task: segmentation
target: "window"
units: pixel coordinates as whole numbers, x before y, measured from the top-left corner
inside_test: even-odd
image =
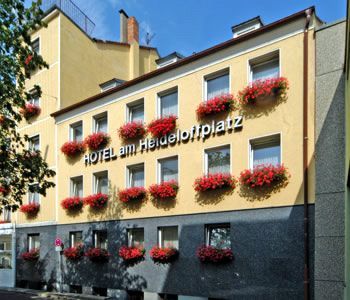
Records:
[[[29,102],[30,103],[37,106],[40,106],[40,98],[38,93],[35,90],[31,92],[31,96]]]
[[[129,228],[131,229],[127,229],[128,241],[128,246],[131,247],[144,247],[144,229],[142,228]]]
[[[178,114],[178,94],[177,90],[172,90],[160,94],[158,95],[159,99],[160,111],[160,117],[164,117],[172,115],[177,116]]]
[[[179,244],[178,239],[178,227],[176,226],[171,226],[167,227],[162,227],[158,228],[158,238],[159,246],[162,247],[173,247],[178,249]]]
[[[83,243],[82,232],[83,231],[77,231],[75,232],[71,232],[69,233],[69,237],[70,247],[75,247]]]
[[[40,235],[38,234],[29,234],[27,240],[28,238],[28,251],[35,249],[40,249]]]
[[[2,221],[6,222],[10,222],[11,220],[11,210],[8,208],[3,208],[2,215]]]
[[[35,204],[39,204],[39,193],[36,191],[34,190],[37,188],[37,184],[32,184],[28,193],[28,201],[30,204],[35,203]]]
[[[178,156],[170,158],[162,159],[158,161],[159,171],[159,182],[161,182],[173,180],[178,180]]]
[[[228,224],[216,224],[212,225],[207,225],[206,228],[206,245],[211,246],[223,249],[224,248],[230,248],[231,246],[230,231],[230,225]]]
[[[270,78],[275,78],[280,76],[279,57],[279,53],[280,52],[276,51],[275,52],[264,55],[255,59],[253,59],[249,61],[250,67],[250,81],[263,80]]]
[[[144,120],[144,103],[143,99],[141,100],[127,105],[128,115],[128,122],[141,121],[143,122]]]
[[[144,185],[144,164],[140,164],[136,165],[130,166],[127,167],[128,173],[128,182],[127,186],[130,187],[143,187]]]
[[[103,230],[104,231],[94,231],[93,236],[93,241],[94,247],[98,248],[107,249],[108,240],[107,237],[107,231]]]
[[[264,165],[268,164],[277,165],[281,163],[281,155],[280,138],[280,134],[262,138],[255,139],[250,141],[250,167],[253,168],[259,165],[265,164]]]
[[[70,193],[71,197],[83,197],[83,176],[79,176],[70,179]]]
[[[101,132],[107,133],[108,129],[108,124],[107,113],[104,113],[93,117],[94,125],[94,133]]]
[[[10,235],[0,235],[0,269],[12,269],[12,236]]]
[[[70,140],[73,141],[81,142],[83,139],[83,126],[81,121],[74,124],[70,125]]]
[[[34,136],[30,138],[29,137],[28,145],[28,149],[31,151],[39,151],[40,149],[40,139],[39,135],[35,135],[37,136]]]
[[[34,52],[38,54],[40,53],[40,42],[39,38],[37,38],[31,42],[31,47]]]
[[[161,300],[176,300],[178,299],[178,295],[170,294],[158,294],[158,299]]]
[[[230,87],[229,80],[229,70],[225,70],[218,73],[211,75],[205,77],[205,99],[208,100],[217,96],[224,94],[228,94],[230,92],[229,85]]]
[[[141,291],[127,291],[127,299],[130,300],[144,300],[144,293]]]
[[[228,146],[224,146],[222,147],[215,148],[213,149],[209,149],[205,151],[205,160],[206,174],[225,173],[230,173],[230,147]]]
[[[103,172],[96,173],[92,176],[94,176],[94,192],[95,194],[99,193],[108,194],[108,173],[107,171],[103,171]]]

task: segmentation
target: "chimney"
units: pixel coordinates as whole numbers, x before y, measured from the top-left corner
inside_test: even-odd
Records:
[[[127,21],[127,43],[131,44],[133,42],[139,43],[139,26],[137,21],[135,17],[129,17]]]
[[[120,42],[125,43],[127,43],[128,29],[128,18],[129,18],[125,11],[122,8],[120,11],[119,9],[120,21]]]

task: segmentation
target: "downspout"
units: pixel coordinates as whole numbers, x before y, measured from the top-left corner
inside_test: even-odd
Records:
[[[306,18],[304,32],[304,36],[303,43],[304,47],[303,60],[303,122],[303,171],[304,193],[304,299],[308,300],[310,295],[309,285],[310,287],[309,276],[309,223],[308,200],[308,50],[308,30],[310,22],[313,9],[307,9],[305,12]]]

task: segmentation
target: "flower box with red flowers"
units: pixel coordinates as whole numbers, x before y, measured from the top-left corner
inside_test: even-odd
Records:
[[[150,256],[155,263],[167,264],[177,259],[177,258],[179,254],[178,250],[176,248],[168,247],[163,247],[163,248],[156,246],[154,246],[150,251]]]
[[[85,256],[89,258],[91,262],[107,262],[109,259],[110,255],[106,249],[100,248],[90,248],[89,250],[85,252]]]
[[[65,143],[64,143],[61,148],[62,154],[63,152],[66,156],[71,158],[76,157],[80,155],[86,151],[85,146],[83,142],[74,141],[70,141]]]
[[[40,249],[36,248],[35,248],[21,254],[21,258],[26,261],[35,261],[39,259],[40,255]]]
[[[281,98],[285,98],[287,91],[289,87],[288,80],[282,76],[277,78],[271,78],[263,80],[257,80],[239,92],[239,96],[240,102],[244,105],[255,104],[258,102],[262,103],[266,102],[270,99],[277,98],[275,97]]]
[[[235,189],[237,181],[234,176],[233,176],[229,174],[221,173],[218,173],[214,174],[210,174],[200,177],[195,180],[194,187],[195,191],[199,192],[203,192],[227,188],[231,189]]]
[[[28,120],[37,116],[40,115],[41,111],[41,108],[38,106],[34,104],[28,103],[26,103],[24,107],[20,109],[20,112],[26,120]]]
[[[145,135],[146,131],[145,127],[142,121],[132,121],[134,122],[130,122],[120,127],[118,131],[119,132],[119,136],[124,140],[139,138],[141,138]]]
[[[27,214],[29,216],[36,216],[40,209],[40,204],[35,203],[31,203],[29,204],[25,204],[20,207],[20,211],[23,213]]]
[[[130,188],[129,188],[119,191],[118,196],[120,201],[124,203],[128,203],[128,202],[141,200],[145,198],[146,194],[146,189],[142,187],[132,187]]]
[[[202,119],[209,116],[220,113],[224,112],[228,112],[237,109],[236,100],[234,96],[230,94],[226,94],[224,95],[220,95],[208,100],[201,103],[196,110],[197,115],[198,119]]]
[[[200,261],[206,263],[222,263],[229,262],[233,260],[233,253],[231,249],[227,248],[222,248],[224,249],[214,247],[212,246],[207,246],[205,245],[198,248],[196,254]]]
[[[74,247],[71,247],[64,249],[63,253],[65,257],[69,260],[74,261],[81,259],[84,256],[83,245],[78,245]]]
[[[144,248],[136,247],[132,247],[122,246],[119,250],[119,255],[125,262],[130,263],[135,263],[140,261],[144,259],[145,255],[145,250]]]
[[[98,193],[98,194],[91,195],[84,198],[84,204],[90,206],[90,208],[96,209],[100,209],[105,207],[107,203],[108,199],[108,195],[102,193]]]
[[[82,198],[80,197],[69,197],[61,201],[61,205],[63,209],[70,211],[79,211],[83,206],[84,202]]]
[[[277,184],[281,184],[288,180],[289,175],[287,169],[282,165],[259,165],[252,170],[248,169],[241,172],[240,177],[240,183],[245,186],[253,189],[257,189],[265,187],[269,187],[277,185]]]
[[[179,187],[177,181],[172,180],[172,181],[163,182],[159,184],[154,184],[149,187],[149,192],[153,198],[158,199],[165,199],[172,198],[176,197]]]
[[[148,124],[147,129],[150,134],[155,138],[159,138],[163,136],[167,135],[173,131],[176,127],[176,121],[177,117],[175,116],[167,116],[152,121]]]
[[[91,151],[94,151],[104,147],[108,144],[110,140],[110,136],[107,134],[102,132],[98,132],[90,135],[85,138],[84,142]]]

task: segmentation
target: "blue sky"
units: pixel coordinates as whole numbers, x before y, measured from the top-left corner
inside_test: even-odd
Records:
[[[346,16],[346,0],[242,0],[178,0],[174,1],[162,0],[72,0],[88,15],[96,25],[92,35],[98,38],[112,40],[119,40],[119,9],[123,8],[130,16],[135,16],[140,23],[140,38],[143,43],[146,32],[155,34],[150,46],[157,47],[162,57],[176,50],[185,55],[189,55],[224,41],[231,38],[231,26],[256,16],[260,15],[266,24],[274,21],[313,5],[315,5],[317,14],[323,20],[329,23]]]

